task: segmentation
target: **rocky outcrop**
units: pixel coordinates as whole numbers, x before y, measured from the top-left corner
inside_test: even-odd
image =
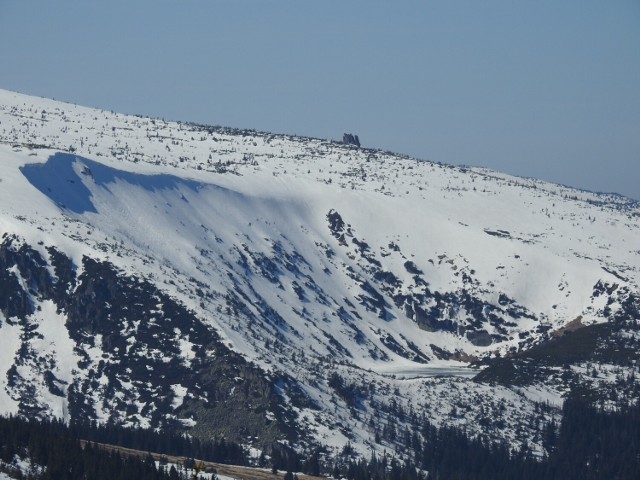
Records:
[[[350,133],[344,133],[343,136],[343,143],[349,145],[353,145],[357,147],[361,146],[358,136]]]

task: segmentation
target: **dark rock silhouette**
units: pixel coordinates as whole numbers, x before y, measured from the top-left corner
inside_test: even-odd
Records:
[[[353,145],[359,147],[360,147],[360,142],[358,136],[350,133],[344,133],[343,136],[343,142],[344,144]]]

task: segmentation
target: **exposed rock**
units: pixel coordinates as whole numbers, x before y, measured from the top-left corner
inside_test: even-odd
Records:
[[[343,143],[349,145],[353,145],[357,147],[360,147],[360,141],[358,135],[356,135],[349,133],[344,133],[343,136]]]

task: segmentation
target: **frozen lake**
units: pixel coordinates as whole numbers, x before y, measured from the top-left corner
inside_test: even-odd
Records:
[[[410,366],[400,366],[393,368],[378,370],[378,373],[389,376],[393,375],[398,378],[442,377],[456,377],[471,378],[478,374],[481,370],[464,366],[446,365],[412,365]]]

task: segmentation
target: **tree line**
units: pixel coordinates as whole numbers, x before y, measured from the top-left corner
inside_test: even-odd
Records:
[[[258,462],[261,466],[270,461],[273,471],[296,472],[353,480],[510,479],[586,479],[636,479],[640,470],[640,405],[629,406],[615,411],[607,411],[596,407],[581,397],[565,400],[561,424],[550,423],[544,427],[544,445],[548,454],[541,458],[534,456],[526,446],[514,451],[505,444],[495,444],[481,437],[471,438],[460,428],[437,428],[429,423],[423,424],[418,434],[413,435],[403,459],[389,455],[372,455],[368,459],[355,455],[353,448],[348,444],[337,458],[330,458],[326,449],[319,447],[307,453],[299,453],[293,447],[280,443],[274,444],[269,460],[263,453]],[[157,468],[151,456],[135,457],[101,449],[91,442],[107,443],[137,450],[240,465],[248,463],[241,446],[225,440],[204,441],[176,433],[161,433],[149,430],[123,428],[113,425],[76,424],[69,426],[58,420],[30,420],[19,417],[0,417],[0,469],[18,478],[69,480],[73,479],[118,480],[174,479],[179,478],[175,470],[166,471]],[[17,457],[28,460],[28,468],[20,473],[11,469],[11,462]]]

